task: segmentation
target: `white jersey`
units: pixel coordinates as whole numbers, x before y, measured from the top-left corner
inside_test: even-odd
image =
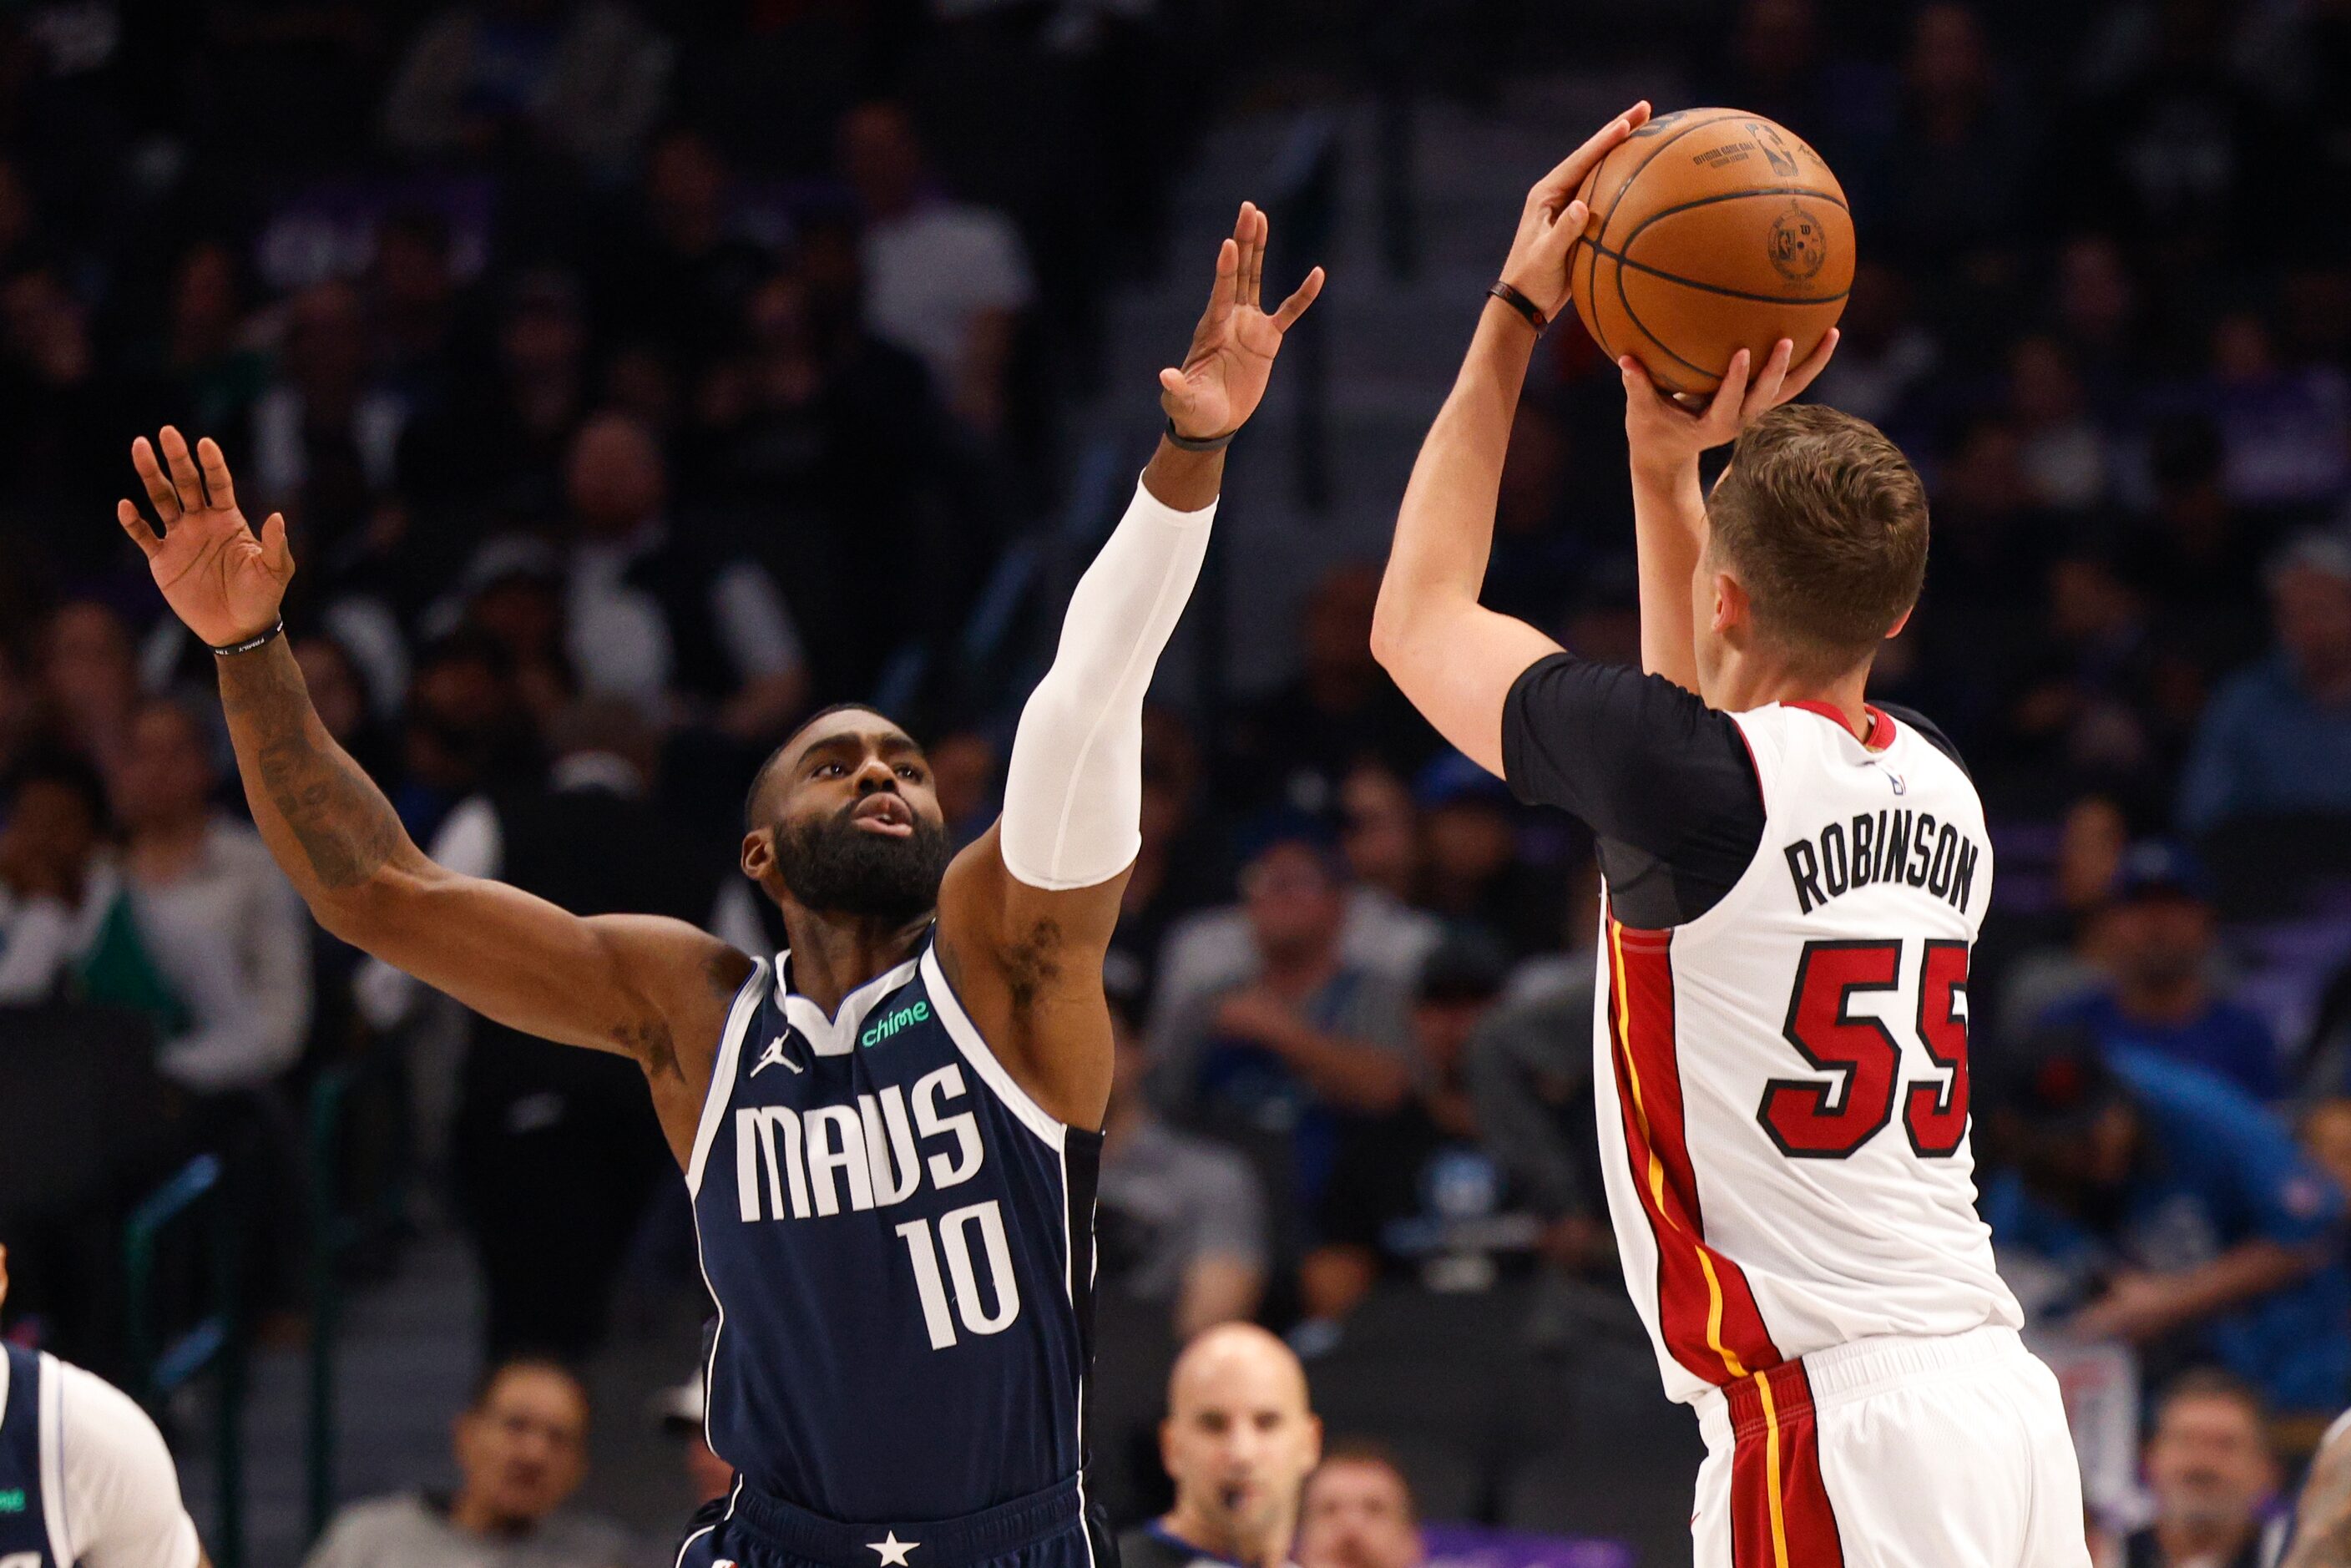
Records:
[[[1990,901],[1992,862],[1980,800],[1964,770],[1926,737],[1873,710],[1872,750],[1828,710],[1781,704],[1734,716],[1750,750],[1767,815],[1761,844],[1742,876],[1714,908],[1668,931],[1604,923],[1594,1039],[1598,1121],[1609,1201],[1628,1287],[1654,1342],[1668,1394],[1686,1403],[1808,1354],[1876,1335],[1941,1336],[2022,1321],[2017,1303],[1995,1271],[1988,1227],[1977,1217],[1968,1129],[1967,978],[1970,948]]]
[[[173,1460],[152,1420],[127,1396],[89,1373],[40,1353],[0,1345],[0,1568],[195,1568],[201,1556],[197,1532],[182,1505]]]

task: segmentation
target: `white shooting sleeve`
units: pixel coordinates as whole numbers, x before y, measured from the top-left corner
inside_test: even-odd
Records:
[[[1071,594],[1054,662],[1025,705],[1009,759],[999,840],[1004,862],[1020,883],[1051,891],[1093,886],[1126,870],[1140,851],[1142,709],[1157,662],[1190,596],[1207,548],[1216,504],[1188,514],[1166,507],[1138,482],[1134,500]]]

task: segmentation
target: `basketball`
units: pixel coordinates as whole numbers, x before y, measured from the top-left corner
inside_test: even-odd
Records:
[[[1759,367],[1781,338],[1792,339],[1799,364],[1840,319],[1855,270],[1854,230],[1842,187],[1824,162],[1802,140],[1770,120],[1731,109],[1693,109],[1653,118],[1598,164],[1578,193],[1590,210],[1584,233],[1569,255],[1570,287],[1578,316],[1610,359],[1635,355],[1659,388],[1670,392],[1710,393],[1740,347]]]

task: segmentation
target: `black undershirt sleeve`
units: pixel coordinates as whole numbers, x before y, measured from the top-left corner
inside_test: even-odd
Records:
[[[1502,734],[1505,779],[1520,800],[1562,808],[1583,821],[1593,832],[1614,916],[1628,926],[1658,929],[1687,924],[1718,904],[1744,873],[1761,844],[1766,813],[1750,755],[1735,720],[1663,677],[1563,653],[1536,662],[1516,680],[1506,700]]]

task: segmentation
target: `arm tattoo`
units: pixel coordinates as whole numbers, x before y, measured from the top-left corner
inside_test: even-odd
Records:
[[[263,650],[219,660],[220,690],[249,799],[265,831],[275,823],[299,846],[308,862],[308,879],[281,853],[278,858],[298,884],[309,880],[320,893],[342,892],[363,883],[409,846],[404,829],[383,794],[331,737],[315,714],[287,640],[279,638]]]

